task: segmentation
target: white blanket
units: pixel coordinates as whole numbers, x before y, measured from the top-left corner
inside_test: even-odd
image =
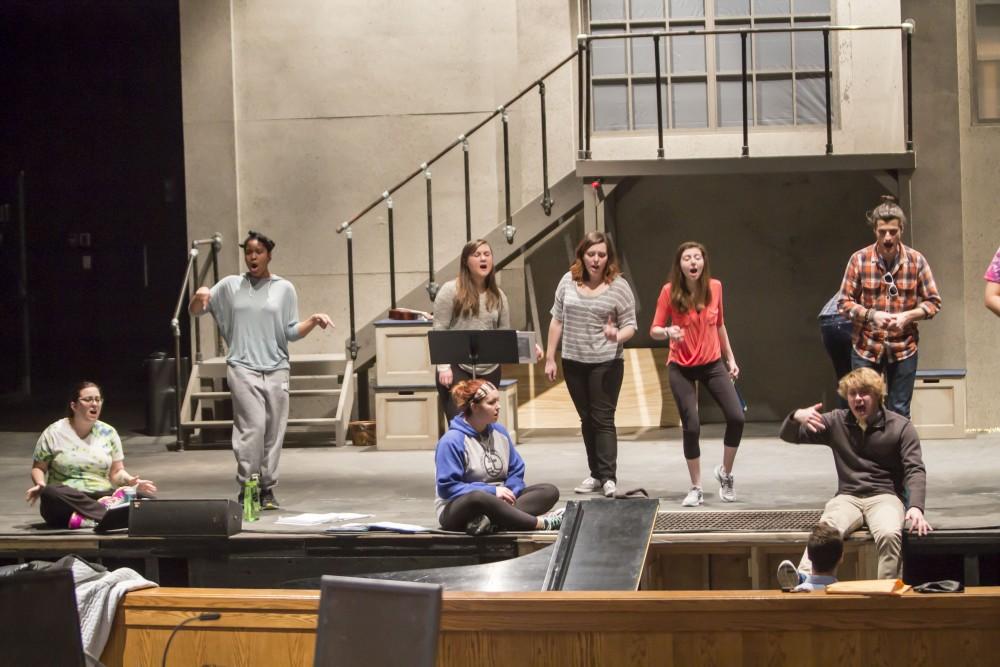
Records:
[[[99,665],[99,659],[107,641],[115,616],[119,601],[128,591],[158,586],[155,582],[147,580],[130,568],[121,568],[111,571],[99,571],[84,561],[77,559],[73,562],[72,571],[74,579],[82,642],[88,666]]]

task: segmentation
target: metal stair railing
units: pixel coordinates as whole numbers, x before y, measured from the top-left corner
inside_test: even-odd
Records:
[[[513,244],[516,232],[512,222],[510,171],[510,142],[508,109],[532,90],[537,89],[539,94],[541,119],[542,197],[540,203],[546,215],[551,213],[553,204],[548,175],[548,149],[546,115],[546,80],[575,58],[579,60],[580,49],[576,50],[547,71],[505,103],[501,104],[485,118],[461,135],[403,179],[383,192],[379,197],[337,228],[338,233],[346,232],[347,244],[350,339],[347,346],[351,359],[356,360],[359,350],[356,325],[352,226],[383,202],[387,207],[389,272],[390,276],[390,308],[396,308],[396,284],[393,194],[423,173],[425,179],[428,250],[428,282],[426,289],[432,302],[439,288],[435,280],[436,271],[433,247],[432,178],[430,166],[458,147],[462,146],[464,184],[466,241],[471,240],[471,197],[469,167],[469,138],[496,118],[500,118],[502,125],[504,169],[504,237],[509,244]]]
[[[428,279],[426,290],[432,301],[438,290],[433,244],[432,177],[430,166],[461,145],[463,153],[466,240],[471,240],[471,203],[468,138],[499,116],[502,123],[504,190],[504,238],[512,245],[517,231],[512,223],[510,188],[510,167],[508,109],[531,90],[538,89],[541,107],[542,193],[540,203],[547,216],[551,213],[553,202],[549,188],[546,112],[546,80],[575,58],[577,68],[577,106],[575,119],[578,131],[576,156],[579,161],[591,160],[592,110],[592,41],[612,39],[652,39],[654,43],[655,82],[657,118],[657,139],[656,160],[665,158],[662,91],[663,77],[659,40],[696,35],[739,35],[741,40],[742,138],[740,157],[750,158],[749,119],[747,86],[750,80],[748,64],[748,37],[755,34],[821,32],[823,37],[826,137],[825,154],[833,155],[830,46],[830,33],[861,31],[899,31],[903,37],[905,88],[904,110],[905,124],[905,151],[913,152],[912,42],[916,23],[909,18],[898,25],[844,25],[668,30],[638,33],[580,34],[577,39],[577,49],[481,121],[471,128],[351,217],[337,227],[337,233],[346,233],[347,249],[350,337],[347,348],[353,361],[357,359],[359,349],[356,324],[353,226],[383,202],[387,208],[390,308],[397,307],[394,213],[393,194],[422,174],[425,178],[428,251]]]
[[[181,352],[181,340],[180,317],[181,311],[191,299],[198,285],[203,283],[209,270],[213,272],[213,285],[219,281],[218,262],[218,254],[222,244],[222,234],[216,233],[209,238],[192,241],[177,303],[170,322],[170,326],[174,340],[175,372],[175,405],[176,451],[183,451],[185,447],[185,440],[181,420],[181,416],[185,390],[183,388],[183,368]],[[199,318],[191,317],[191,356],[192,366],[203,360],[201,346]],[[210,259],[199,272],[198,264],[199,246],[210,246]],[[217,356],[221,356],[223,350],[221,335],[216,326],[215,333]]]

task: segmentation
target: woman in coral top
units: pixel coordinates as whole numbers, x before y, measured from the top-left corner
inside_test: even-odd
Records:
[[[723,463],[715,468],[714,475],[720,484],[719,495],[724,502],[735,501],[733,465],[743,431],[744,416],[741,402],[734,386],[739,370],[730,343],[724,320],[721,282],[711,278],[707,251],[701,243],[686,242],[679,245],[671,270],[670,281],[661,290],[649,336],[656,340],[670,340],[668,367],[670,386],[682,420],[683,447],[692,486],[681,504],[687,508],[703,504],[701,481],[699,436],[700,432],[696,381],[704,384],[723,412],[726,420]]]

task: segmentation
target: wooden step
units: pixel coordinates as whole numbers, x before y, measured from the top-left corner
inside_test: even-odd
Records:
[[[342,389],[290,389],[288,393],[291,397],[302,396],[339,396]],[[229,400],[231,397],[231,393],[227,391],[221,391],[217,392],[211,391],[203,392],[192,392],[191,397],[196,400]]]

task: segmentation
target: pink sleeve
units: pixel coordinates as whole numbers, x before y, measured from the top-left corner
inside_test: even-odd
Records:
[[[984,279],[990,282],[1000,283],[1000,249],[998,249],[986,271]]]

